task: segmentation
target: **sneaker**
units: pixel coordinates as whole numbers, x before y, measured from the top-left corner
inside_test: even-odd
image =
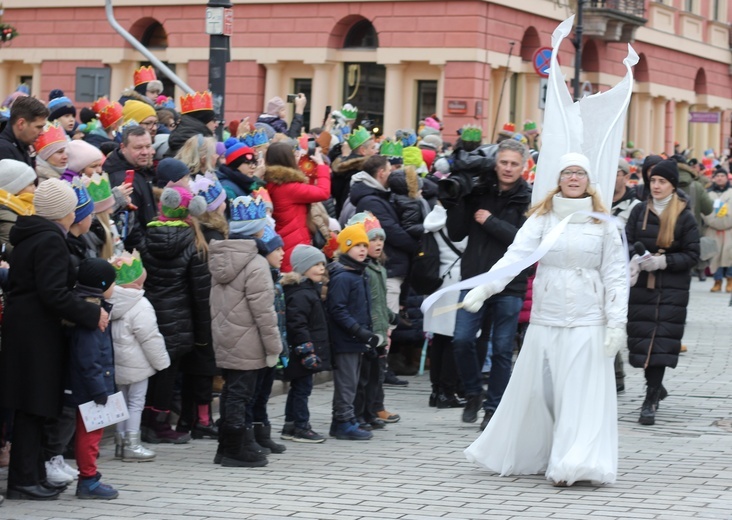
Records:
[[[290,439],[295,442],[306,443],[323,443],[326,439],[321,435],[308,428],[308,429],[295,428],[293,435]]]
[[[366,421],[362,418],[359,418],[356,420],[360,429],[367,431],[372,431],[373,427]]]
[[[386,423],[382,420],[378,418],[373,418],[369,423],[369,424],[372,428],[373,429],[384,429],[386,425]]]
[[[360,428],[358,423],[355,419],[349,422],[337,423],[335,431],[335,437],[340,440],[370,440],[373,436],[373,434]]]
[[[286,422],[283,427],[280,438],[284,440],[293,440],[294,435],[296,430],[294,422]]]
[[[401,418],[399,414],[394,414],[386,410],[383,410],[376,413],[379,419],[386,423],[394,423],[398,422]]]
[[[55,456],[49,461],[45,461],[46,479],[53,484],[69,484],[74,481],[74,477],[73,477],[63,469],[61,462],[63,460],[62,456]]]
[[[70,475],[75,479],[77,479],[79,475],[79,471],[71,466],[67,463],[62,455],[54,457],[50,460],[60,459],[60,466],[63,471]]]
[[[80,478],[77,485],[76,496],[81,499],[98,499],[109,500],[117,498],[119,494],[117,490],[111,486],[101,482],[101,474],[97,473],[96,477],[88,478]]]
[[[399,379],[393,372],[387,370],[383,385],[396,386],[405,386],[409,385],[409,381]]]

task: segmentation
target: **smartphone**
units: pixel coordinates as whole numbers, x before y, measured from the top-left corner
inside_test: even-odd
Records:
[[[126,170],[126,174],[125,178],[124,183],[132,185],[134,180],[135,172],[134,170]]]
[[[294,103],[297,97],[297,94],[288,94],[287,97],[287,103]]]
[[[325,113],[322,126],[326,126],[325,125],[332,110],[332,106],[331,105],[327,105],[325,111]]]

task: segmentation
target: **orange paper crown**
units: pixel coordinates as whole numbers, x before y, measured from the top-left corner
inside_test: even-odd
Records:
[[[102,108],[99,114],[99,118],[103,128],[107,129],[112,126],[123,117],[123,109],[122,105],[118,102],[113,102]]]
[[[34,143],[34,149],[39,152],[48,145],[55,143],[68,141],[66,133],[61,127],[55,124],[47,124],[43,131]]]
[[[141,84],[149,82],[157,79],[156,74],[152,66],[142,66],[134,72],[134,86],[136,87]]]
[[[510,123],[505,123],[503,126],[503,130],[509,132],[515,132],[515,125],[516,124],[508,122]]]
[[[103,109],[105,107],[111,104],[110,100],[106,97],[100,97],[95,101],[91,107],[92,111],[96,114],[99,114]]]
[[[197,92],[194,94],[188,94],[180,97],[181,114],[185,114],[196,111],[205,110],[213,110],[213,103],[211,93],[207,91],[203,92]]]

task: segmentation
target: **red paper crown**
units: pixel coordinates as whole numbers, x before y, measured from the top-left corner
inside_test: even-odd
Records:
[[[156,74],[152,66],[142,66],[134,72],[134,86],[136,87],[141,84],[149,82],[157,79]]]
[[[123,117],[123,108],[121,104],[117,102],[113,102],[102,108],[99,114],[99,119],[102,125],[102,127],[106,129],[112,126]]]
[[[337,234],[331,230],[331,234],[325,246],[323,246],[322,251],[328,259],[333,259],[335,253],[339,248],[337,238]]]
[[[205,110],[209,110],[213,111],[213,103],[211,93],[207,91],[203,92],[197,92],[194,94],[187,94],[181,97],[180,96],[181,114],[185,114],[196,111]]]
[[[506,123],[503,125],[503,129],[504,131],[514,133],[515,131],[515,124],[513,123]]]
[[[104,108],[105,107],[111,104],[110,100],[105,96],[106,97],[101,97],[95,101],[91,107],[92,111],[96,114],[100,114],[100,113]]]
[[[317,165],[307,154],[303,154],[300,159],[298,165],[299,169],[307,176],[311,183],[317,176]]]
[[[49,145],[55,143],[68,141],[66,133],[60,126],[53,124],[48,124],[44,129],[37,139],[34,144],[34,148],[36,152],[40,152],[44,148]]]

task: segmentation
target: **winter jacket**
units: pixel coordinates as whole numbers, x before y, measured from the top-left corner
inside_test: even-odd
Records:
[[[232,200],[237,197],[249,195],[253,191],[261,187],[265,186],[266,183],[260,179],[255,177],[250,177],[238,171],[233,169],[226,165],[220,165],[216,174],[227,194],[227,199]]]
[[[66,406],[74,407],[101,397],[114,394],[116,390],[115,384],[114,355],[112,340],[112,325],[108,326],[104,331],[97,329],[89,329],[71,324],[66,330],[69,338],[70,352],[64,392],[64,402]],[[77,286],[75,293],[79,296],[85,296],[85,301],[104,308],[107,312],[111,312],[111,306],[103,300],[101,290]]]
[[[267,358],[277,357],[282,352],[282,344],[273,303],[274,299],[274,288],[268,261],[259,254],[255,240],[231,238],[226,240],[212,242],[209,246],[209,266],[212,282],[210,303],[211,307],[213,342],[217,366],[222,369],[243,370],[258,370],[267,366]]]
[[[5,191],[0,189],[0,244],[5,244],[5,252],[8,256],[12,251],[13,247],[9,240],[10,232],[17,220],[18,216],[28,216],[35,213],[33,202],[34,195],[30,193],[25,193],[18,195],[13,195]]]
[[[702,217],[711,214],[713,209],[713,203],[703,184],[699,181],[696,173],[693,168],[683,163],[678,163],[679,179],[678,188],[684,192],[688,197],[690,203],[689,207],[697,223],[700,233],[703,228],[704,222]]]
[[[386,267],[389,278],[404,277],[408,275],[411,258],[418,248],[418,241],[407,233],[401,226],[396,210],[391,200],[391,192],[386,189],[373,177],[365,172],[360,172],[353,176],[350,196],[351,202],[356,206],[356,212],[370,211],[379,221],[386,235],[384,251],[387,258]]]
[[[419,192],[419,186],[416,172],[412,171],[408,173],[402,169],[391,173],[388,179],[388,186],[392,193],[392,202],[396,211],[401,227],[411,236],[418,241],[424,233],[424,229],[423,222],[426,215],[423,215],[423,206]]]
[[[30,157],[29,146],[24,144],[17,140],[9,122],[0,133],[0,159],[13,159],[27,164],[35,169],[35,158]]]
[[[165,155],[167,157],[174,157],[184,145],[187,140],[196,135],[201,135],[204,137],[213,137],[213,132],[204,123],[192,116],[185,114],[181,116],[180,122],[171,133],[168,142],[169,148]]]
[[[262,123],[270,126],[277,133],[282,133],[291,138],[296,139],[300,136],[304,123],[303,115],[295,113],[288,129],[287,122],[277,116],[273,116],[269,114],[261,114],[258,118],[256,123]]]
[[[637,198],[636,189],[632,187],[626,188],[624,195],[619,200],[612,203],[611,212],[612,215],[622,221],[623,227],[627,222],[632,210],[641,201]]]
[[[113,306],[110,315],[114,352],[115,380],[118,385],[127,385],[143,381],[157,372],[170,366],[170,360],[163,337],[159,331],[153,306],[144,295],[144,291],[130,287],[116,286],[112,297],[108,301]]]
[[[328,265],[329,279],[326,307],[329,318],[329,332],[334,354],[347,353],[364,353],[367,349],[365,341],[356,337],[361,332],[372,332],[372,325],[370,295],[370,289],[366,272],[366,264],[354,260],[344,254],[339,257],[338,261]]]
[[[630,290],[628,321],[628,334],[629,362],[634,367],[657,366],[675,367],[678,361],[686,316],[691,276],[689,270],[697,264],[700,252],[698,228],[688,205],[679,214],[674,232],[674,240],[671,246],[663,250],[668,268],[651,273],[641,270],[636,284]],[[644,245],[647,251],[653,254],[660,252],[656,242],[659,231],[659,217],[647,200],[633,209],[626,227],[628,242],[631,246],[639,241]]]
[[[320,295],[320,285],[296,272],[290,272],[283,275],[281,281],[285,296],[287,333],[289,348],[289,362],[284,372],[285,378],[292,379],[306,376],[315,372],[332,370],[331,351],[325,305]],[[295,347],[310,342],[312,343],[316,354],[321,359],[321,366],[316,370],[308,370],[301,364],[302,357],[295,352]]]
[[[386,286],[387,276],[386,268],[377,260],[371,258],[367,258],[366,265],[366,272],[368,276],[370,296],[372,331],[376,334],[380,335],[384,340],[377,346],[381,347],[387,345],[388,332],[390,324],[396,324],[397,316],[387,307],[387,290]]]
[[[722,189],[717,188],[715,184],[708,191],[710,197],[713,201],[713,212],[708,215],[702,216],[706,227],[703,235],[714,240],[717,246],[717,253],[710,259],[710,269],[713,274],[720,267],[728,267],[732,266],[732,188],[729,183]]]
[[[363,166],[368,157],[353,153],[348,156],[337,157],[331,164],[332,178],[332,194],[335,201],[336,213],[339,217],[343,207],[349,195],[352,176],[363,170]]]
[[[474,188],[472,192],[459,200],[455,206],[447,209],[447,227],[449,238],[454,241],[460,241],[467,237],[468,241],[461,263],[461,276],[463,280],[487,272],[505,253],[514,240],[519,229],[526,220],[525,214],[529,207],[531,198],[531,189],[521,177],[513,187],[505,191],[500,191],[495,173],[490,172],[486,178],[486,183]],[[523,297],[526,289],[526,271],[515,278],[508,284],[502,294]],[[475,220],[474,215],[479,209],[487,209],[491,214],[482,225]]]
[[[192,349],[197,344],[204,345],[210,342],[210,320],[209,307],[210,277],[205,263],[196,251],[194,232],[190,226],[182,221],[175,220],[166,222],[153,221],[148,226],[146,243],[140,252],[142,261],[147,271],[145,286],[146,295],[155,310],[159,329],[165,340],[167,350],[172,360],[179,358]]]
[[[65,373],[68,357],[68,344],[62,325],[62,319],[92,330],[97,328],[100,315],[100,307],[79,298],[71,292],[77,277],[71,263],[69,251],[63,232],[56,223],[38,216],[21,216],[11,231],[10,239],[15,248],[9,261],[13,267],[10,271],[9,287],[4,310],[2,328],[2,348],[0,352],[0,405],[36,415],[51,417],[58,415],[61,409]]]
[[[93,130],[84,136],[83,140],[92,145],[100,149],[105,143],[116,144],[114,140],[109,138],[107,133],[104,129],[101,128]]]
[[[285,255],[282,266],[282,272],[291,272],[290,255],[297,244],[311,244],[311,234],[308,228],[307,221],[310,204],[325,201],[330,197],[331,182],[329,167],[320,164],[317,169],[317,184],[309,184],[306,175],[298,169],[275,165],[266,167],[264,179],[267,183],[266,187],[271,197],[274,208],[272,215],[276,222],[276,232],[281,236],[284,243]]]
[[[148,223],[153,221],[157,215],[157,208],[153,192],[154,171],[150,168],[142,168],[136,167],[129,163],[122,152],[118,149],[109,154],[103,165],[103,169],[108,173],[111,187],[119,186],[124,183],[127,170],[134,170],[135,174],[133,182],[133,192],[131,196],[132,203],[138,208],[136,212],[136,220],[141,230],[145,230]]]

